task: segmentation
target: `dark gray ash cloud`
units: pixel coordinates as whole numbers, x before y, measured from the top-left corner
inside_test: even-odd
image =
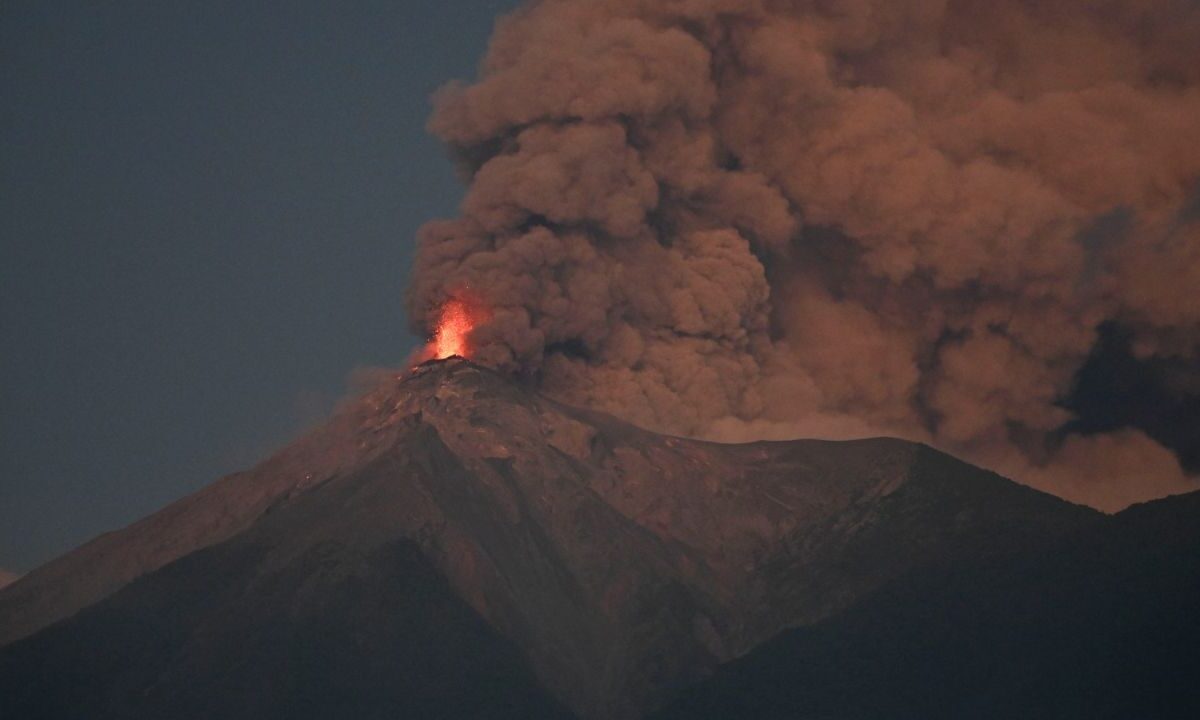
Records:
[[[1196,487],[1173,452],[1134,427],[1084,435],[1067,431],[1075,418],[1064,402],[1106,323],[1130,332],[1135,357],[1195,365],[1200,359],[1200,225],[1193,207],[1200,167],[1200,8],[1182,0],[948,1],[545,0],[528,4],[499,23],[478,81],[442,89],[429,127],[452,149],[470,183],[459,218],[431,223],[422,230],[408,303],[414,330],[427,333],[445,299],[468,292],[490,305],[492,316],[474,335],[478,361],[530,378],[561,399],[606,410],[653,429],[720,440],[888,434],[923,440],[1042,488],[1107,509]]]

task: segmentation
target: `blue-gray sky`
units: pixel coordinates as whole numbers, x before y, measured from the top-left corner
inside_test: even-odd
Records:
[[[449,160],[424,129],[431,92],[444,81],[472,76],[497,15],[517,5],[516,0],[331,2],[76,3],[41,0],[3,3],[0,22],[0,567],[24,572],[106,530],[116,529],[264,456],[328,411],[355,367],[399,364],[416,340],[406,333],[402,304],[414,231],[425,219],[452,214],[462,192]]]

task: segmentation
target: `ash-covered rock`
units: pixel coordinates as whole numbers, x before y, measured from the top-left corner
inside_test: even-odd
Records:
[[[526,660],[539,682],[576,714],[590,718],[632,718],[662,703],[676,690],[787,628],[817,623],[908,571],[959,555],[1038,539],[1093,519],[1096,514],[1005,480],[919,445],[888,439],[841,442],[808,441],[722,445],[653,434],[604,415],[561,405],[489,370],[455,357],[400,373],[341,411],[329,423],[250,471],[229,477],[125,530],[107,535],[40,569],[0,595],[0,640],[14,641],[90,605],[96,608],[67,623],[97,623],[114,605],[159,612],[173,604],[180,585],[222,582],[189,575],[150,590],[181,572],[173,561],[204,551],[241,559],[229,578],[245,587],[154,641],[175,648],[169,659],[154,661],[155,693],[188,690],[178,674],[215,672],[246,652],[231,639],[212,647],[196,640],[225,615],[313,617],[364,570],[389,587],[383,558],[396,547],[414,547],[458,599]],[[132,694],[139,686],[116,665],[112,685]],[[264,591],[287,578],[287,594]],[[352,624],[340,630],[350,634],[371,631]]]

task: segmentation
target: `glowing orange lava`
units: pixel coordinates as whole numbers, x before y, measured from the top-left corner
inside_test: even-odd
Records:
[[[453,356],[467,357],[469,351],[468,344],[469,334],[476,324],[478,312],[461,299],[449,299],[441,309],[431,346],[434,359],[443,359]]]

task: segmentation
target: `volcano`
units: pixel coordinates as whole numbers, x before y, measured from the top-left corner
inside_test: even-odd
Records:
[[[0,590],[0,718],[369,718],[908,717],[1103,717],[1108,707],[1153,717],[1188,716],[1197,704],[1200,585],[1200,494],[1171,498],[1110,517],[1027,488],[920,444],[891,439],[718,444],[653,434],[602,414],[562,405],[486,368],[456,357],[422,364],[348,405],[326,424],[253,469],[227,478],[119,532],[103,536]]]

